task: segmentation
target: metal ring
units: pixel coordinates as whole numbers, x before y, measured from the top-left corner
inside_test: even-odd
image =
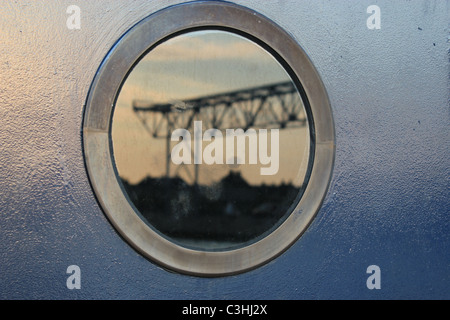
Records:
[[[111,50],[102,63],[91,87],[87,100],[83,122],[83,145],[87,170],[95,194],[103,210],[113,225],[126,241],[147,258],[166,268],[182,273],[207,277],[231,275],[247,271],[262,265],[278,256],[288,248],[300,237],[310,224],[319,210],[328,189],[334,162],[335,146],[334,123],[327,93],[319,75],[307,55],[292,37],[268,18],[245,7],[225,2],[201,1],[181,4],[164,9],[149,16],[136,25],[123,36]],[[110,132],[111,120],[116,98],[125,79],[133,67],[145,53],[169,36],[195,28],[222,28],[244,33],[256,39],[277,54],[301,85],[309,103],[309,121],[313,124],[314,150],[309,182],[302,197],[294,210],[280,226],[266,237],[251,245],[230,251],[208,252],[189,249],[180,246],[163,237],[153,230],[139,217],[128,200],[118,181],[113,162]]]

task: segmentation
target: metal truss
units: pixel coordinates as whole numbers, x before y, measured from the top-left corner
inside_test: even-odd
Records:
[[[241,128],[245,131],[250,128],[268,128],[277,129],[298,128],[306,126],[307,120],[302,99],[293,83],[289,81],[270,85],[223,93],[181,101],[174,101],[164,104],[153,104],[143,101],[133,101],[133,110],[149,134],[155,139],[166,139],[167,156],[166,174],[169,178],[170,170],[170,145],[171,133],[176,129],[184,129],[192,131],[195,121],[202,121],[204,130],[214,128],[220,130]],[[198,181],[198,168],[196,168],[194,182]]]

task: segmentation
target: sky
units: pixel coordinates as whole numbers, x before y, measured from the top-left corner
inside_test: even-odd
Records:
[[[119,175],[132,183],[137,183],[147,176],[160,177],[166,175],[166,139],[152,139],[132,109],[132,103],[136,100],[149,104],[154,103],[173,103],[199,97],[266,85],[281,82],[290,81],[290,77],[276,60],[265,50],[253,42],[238,35],[222,31],[196,31],[172,38],[161,44],[148,53],[131,72],[119,94],[114,112],[112,128],[113,151]],[[280,130],[280,169],[275,176],[261,176],[260,171],[261,165],[242,165],[238,168],[222,165],[200,165],[199,183],[207,185],[218,181],[228,174],[230,170],[240,171],[242,176],[250,183],[257,185],[263,183],[271,184],[288,183],[301,184],[306,169],[309,147],[309,136],[307,128]],[[180,174],[189,184],[191,178],[185,173]],[[177,166],[171,164],[171,173],[177,171]],[[192,176],[194,168],[192,164],[188,170]],[[177,142],[171,142],[171,150]]]

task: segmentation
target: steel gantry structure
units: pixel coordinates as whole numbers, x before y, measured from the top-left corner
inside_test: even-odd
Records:
[[[214,128],[219,130],[234,129],[241,129],[245,131],[251,128],[276,128],[281,129],[306,127],[307,119],[303,102],[301,96],[293,83],[289,81],[279,83],[222,93],[181,101],[173,101],[169,103],[157,104],[137,100],[133,101],[132,106],[134,112],[140,120],[147,132],[155,139],[166,139],[166,176],[170,177],[170,151],[171,133],[176,129],[193,130],[195,121],[202,121],[204,130]],[[198,168],[196,165],[194,183],[198,181]]]

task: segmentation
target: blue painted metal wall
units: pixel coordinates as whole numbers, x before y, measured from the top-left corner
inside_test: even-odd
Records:
[[[136,252],[118,235],[104,215],[91,189],[84,164],[81,136],[83,108],[91,82],[102,60],[122,34],[141,19],[157,10],[181,2],[172,0],[154,1],[141,0],[131,1],[0,1],[0,299],[443,299],[450,299],[449,179],[450,175],[449,40],[449,0],[307,1],[290,0],[236,1],[269,17],[293,35],[309,55],[322,77],[330,96],[336,127],[336,163],[329,193],[320,212],[304,236],[282,256],[259,269],[237,276],[215,279],[196,278],[170,273],[151,263]],[[81,9],[81,30],[69,30],[66,25],[68,5],[78,5]],[[381,29],[369,30],[365,22],[369,16],[365,9],[374,3],[381,8]],[[81,290],[68,290],[66,268],[77,264],[81,270]],[[368,290],[366,268],[377,264],[381,270],[381,290]]]

